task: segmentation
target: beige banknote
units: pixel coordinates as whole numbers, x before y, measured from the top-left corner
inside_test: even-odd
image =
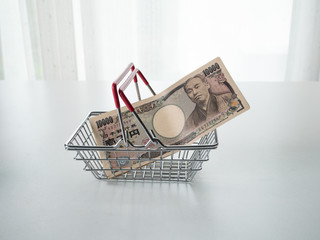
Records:
[[[152,97],[132,104],[136,112],[145,125],[148,130],[152,130],[158,139],[165,145],[189,145],[214,129],[249,109],[248,103],[236,85],[220,58],[216,58],[198,69],[189,74],[162,92]],[[116,109],[91,118],[90,122],[97,145],[103,145],[114,146],[121,138],[122,134],[119,120]],[[133,169],[138,168],[151,162],[128,161],[128,157],[135,158],[135,153],[131,152],[129,157],[127,152],[103,152],[99,152],[102,159],[120,159],[103,161],[103,166],[107,169]],[[137,120],[129,110],[125,107],[121,108],[123,121],[125,129],[128,133],[129,141],[136,145],[145,145],[149,140],[144,130]],[[108,177],[116,176],[123,173],[123,171],[115,170],[105,171]],[[155,158],[156,156],[145,156],[146,158],[151,157]],[[150,145],[151,148],[156,146]],[[122,148],[126,146],[121,145]]]

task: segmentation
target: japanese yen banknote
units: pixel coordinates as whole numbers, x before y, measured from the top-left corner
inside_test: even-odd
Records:
[[[158,139],[165,145],[187,145],[191,144],[214,129],[249,109],[248,103],[236,85],[220,58],[216,58],[198,69],[189,74],[160,93],[147,99],[132,104],[136,112],[145,125],[148,130],[152,130]],[[112,146],[116,144],[122,135],[119,119],[116,109],[91,118],[90,122],[97,145],[105,145]],[[133,152],[114,152],[116,151],[105,152],[99,151],[101,159],[107,159],[103,163],[104,168],[109,169],[106,173],[108,177],[116,176],[121,174],[119,168],[128,169],[133,169],[138,168],[151,161],[139,162],[137,155]],[[121,108],[124,127],[128,133],[129,141],[136,145],[145,145],[149,140],[144,130],[138,121],[126,107]],[[128,156],[132,159],[137,158],[136,161],[129,161]],[[143,155],[138,157],[143,159]]]

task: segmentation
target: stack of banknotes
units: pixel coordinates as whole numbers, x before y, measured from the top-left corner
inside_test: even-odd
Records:
[[[246,100],[236,85],[228,71],[220,58],[215,59],[194,71],[172,85],[165,90],[152,97],[136,102],[132,104],[136,112],[148,130],[152,130],[156,138],[160,140],[163,145],[190,145],[219,126],[241,114],[250,108]],[[117,110],[113,110],[94,117],[90,118],[90,122],[97,145],[115,146],[118,141],[122,138],[122,133]],[[135,145],[145,145],[150,140],[145,131],[137,119],[126,107],[122,107],[121,110],[123,123],[125,130],[128,134],[128,140]],[[120,175],[120,171],[112,171],[112,169],[127,168],[133,169],[143,166],[139,161],[129,161],[128,152],[118,152],[114,157],[114,151],[106,152],[100,151],[101,159],[118,158],[122,160],[118,160],[103,161],[104,168],[109,169],[106,173],[108,177]],[[158,147],[149,143],[148,148]],[[122,148],[126,147],[122,142],[118,147]],[[155,158],[158,156],[151,156]]]

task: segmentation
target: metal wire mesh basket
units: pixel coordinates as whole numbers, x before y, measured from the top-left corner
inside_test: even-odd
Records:
[[[217,135],[215,130],[206,135],[196,142],[191,145],[187,146],[163,147],[155,149],[145,149],[130,147],[126,149],[121,149],[111,146],[97,146],[89,122],[89,118],[104,112],[91,112],[85,119],[70,139],[65,145],[65,148],[76,152],[74,159],[82,161],[85,163],[84,171],[90,171],[97,179],[120,180],[139,180],[162,181],[191,181],[197,172],[201,170],[203,162],[209,160],[209,152],[218,146],[218,142]],[[149,162],[148,164],[135,169],[131,167],[125,168],[113,169],[104,167],[103,161],[123,161],[124,159],[116,158],[116,152],[126,151],[129,157],[125,161],[133,161],[142,163]],[[111,177],[106,176],[106,171],[113,171],[115,170],[122,171],[122,175]],[[99,154],[99,151],[111,152],[113,157],[102,159]],[[136,158],[130,158],[129,152],[135,151]],[[160,157],[153,158],[154,153]],[[162,157],[166,153],[167,157]]]
[[[151,130],[149,131],[141,120],[129,101],[125,96],[123,92],[133,78],[136,85],[137,94],[140,101],[141,100],[136,75],[138,75],[149,88],[151,92],[155,95],[154,91],[140,71],[131,63],[113,84],[112,89],[120,123],[122,134],[121,139],[114,145],[97,145],[89,120],[90,118],[105,112],[91,112],[85,119],[65,145],[66,150],[76,151],[74,159],[82,161],[85,163],[84,171],[90,171],[97,179],[118,180],[123,180],[164,181],[183,181],[188,182],[192,180],[197,172],[201,170],[203,162],[209,160],[209,152],[213,149],[217,148],[218,142],[216,130],[212,131],[197,141],[190,145],[164,145],[154,134]],[[122,117],[118,95],[117,86],[131,68],[132,73],[119,90],[120,95],[129,109],[140,124],[149,138],[149,142],[141,146],[136,146],[130,142],[122,121]],[[116,161],[118,168],[111,167],[110,161]],[[126,161],[126,165],[121,163]]]

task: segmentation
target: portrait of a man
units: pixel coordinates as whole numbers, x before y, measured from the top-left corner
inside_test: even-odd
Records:
[[[202,75],[198,74],[190,78],[186,81],[184,85],[184,89],[190,100],[196,104],[194,109],[187,119],[185,125],[185,130],[192,129],[199,126],[207,121],[211,119],[215,116],[229,108],[229,103],[231,99],[231,93],[226,93],[218,95],[214,95],[210,90],[210,86],[206,79]]]

